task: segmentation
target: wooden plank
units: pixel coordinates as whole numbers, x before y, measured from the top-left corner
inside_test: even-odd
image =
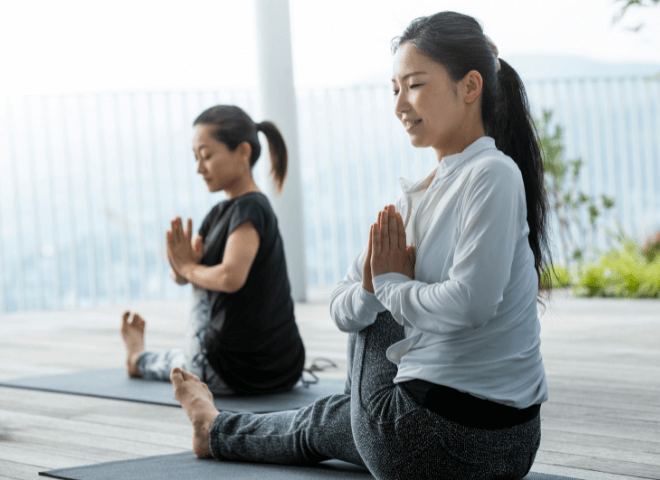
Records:
[[[109,425],[92,424],[71,419],[63,419],[46,416],[39,416],[25,413],[0,411],[0,421],[9,428],[25,428],[29,426],[34,426],[84,434],[89,434],[104,438],[106,442],[112,439],[125,439],[130,438],[135,441],[185,449],[190,449],[190,436],[147,431]]]
[[[577,478],[583,480],[647,480],[643,477],[634,476],[629,474],[622,475],[591,470],[586,470],[581,468],[567,467],[562,465],[546,464],[536,461],[531,471],[552,475],[560,475],[568,477]]]
[[[660,471],[657,465],[651,465],[635,462],[627,462],[605,458],[600,458],[588,456],[554,452],[543,450],[538,450],[537,459],[539,463],[558,465],[600,472],[622,475],[635,476],[646,479],[651,479],[656,480],[660,478]]]
[[[544,425],[542,431],[542,443],[548,440],[556,442],[563,442],[589,446],[609,448],[623,451],[642,452],[646,452],[656,454],[660,454],[660,442],[645,441],[634,439],[622,439],[610,436],[568,432],[551,428]]]
[[[660,432],[660,409],[644,405],[642,410],[633,410],[622,408],[615,408],[591,405],[576,404],[559,401],[549,401],[541,407],[545,414],[551,414],[553,417],[566,414],[568,411],[572,415],[576,415],[584,417],[596,417],[608,419],[608,421],[643,422],[651,424],[655,423]],[[660,440],[660,433],[657,438]]]
[[[35,480],[39,471],[47,470],[47,467],[31,464],[26,464],[14,462],[6,460],[0,460],[0,479],[4,478],[26,480]]]
[[[614,445],[600,446],[579,442],[577,438],[567,441],[558,441],[545,437],[542,441],[541,447],[543,451],[576,455],[599,458],[606,458],[613,461],[637,463],[654,466],[657,472],[660,472],[660,454],[616,448]]]
[[[76,455],[76,452],[68,451],[63,451],[56,446],[55,440],[52,445],[38,446],[27,444],[12,444],[4,445],[0,450],[0,461],[4,460],[27,465],[31,465],[37,462],[45,467],[49,469],[64,468],[83,465],[91,463],[89,459]]]

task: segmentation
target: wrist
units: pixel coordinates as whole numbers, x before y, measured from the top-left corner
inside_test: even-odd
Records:
[[[191,282],[191,278],[194,268],[197,265],[191,262],[185,264],[180,267],[180,276],[184,279],[190,282]]]

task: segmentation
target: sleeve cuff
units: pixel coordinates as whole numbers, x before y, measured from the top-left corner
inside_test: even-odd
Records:
[[[390,300],[390,296],[393,288],[397,285],[412,281],[408,276],[398,273],[393,272],[384,274],[373,277],[372,282],[374,286],[375,296],[383,306],[391,312],[396,320],[400,323],[402,323],[402,319],[398,319]]]
[[[386,310],[384,306],[378,299],[375,294],[373,294],[365,289],[364,287],[360,286],[358,291],[359,299],[362,304],[362,310],[366,313],[372,313],[376,314],[380,312]]]
[[[372,278],[372,282],[374,286],[375,294],[376,297],[379,297],[379,290],[383,290],[378,287],[382,287],[388,283],[404,283],[412,280],[408,276],[399,273],[391,272],[392,273],[383,274]]]

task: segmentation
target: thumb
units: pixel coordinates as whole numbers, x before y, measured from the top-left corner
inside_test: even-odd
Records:
[[[416,259],[415,247],[413,246],[408,246],[406,249],[406,254],[411,258],[414,263]]]

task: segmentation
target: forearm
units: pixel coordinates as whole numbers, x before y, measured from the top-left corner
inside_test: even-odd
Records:
[[[353,283],[343,280],[338,285],[332,293],[330,303],[330,313],[333,320],[340,330],[346,332],[357,332],[370,325],[374,322],[379,311],[383,311],[385,309],[375,296],[364,289],[361,283]]]
[[[198,287],[208,290],[233,293],[240,288],[236,283],[223,264],[215,265],[211,267],[200,264],[190,264],[182,267],[182,273],[186,280]]]
[[[189,281],[184,277],[178,274],[172,269],[170,271],[170,276],[174,282],[178,284],[179,285],[186,285]]]
[[[449,280],[439,283],[428,284],[414,280],[399,274],[387,274],[374,277],[374,284],[376,296],[382,304],[389,309],[397,322],[407,326],[413,326],[423,331],[439,334],[443,334],[468,328],[478,328],[484,324],[496,314],[497,305],[484,301],[465,285],[453,280]]]

